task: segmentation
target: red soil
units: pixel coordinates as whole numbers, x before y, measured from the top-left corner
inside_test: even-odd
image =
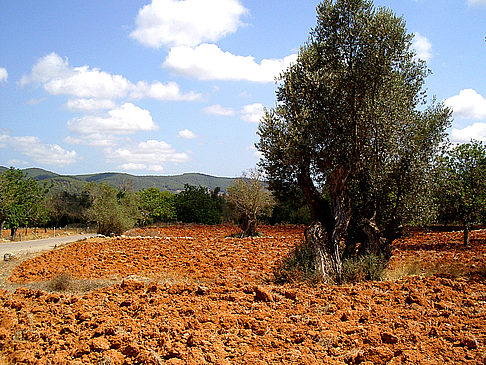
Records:
[[[280,286],[271,283],[272,267],[304,236],[302,227],[263,227],[263,237],[243,239],[225,238],[238,229],[228,226],[179,226],[131,232],[135,235],[149,234],[158,238],[130,238],[92,239],[49,252],[18,266],[10,277],[11,282],[22,283],[51,279],[65,272],[77,278],[119,278],[121,283],[82,294],[51,293],[21,287],[14,292],[0,291],[0,350],[6,363],[47,364],[268,364],[359,364],[429,364],[486,363],[486,281],[478,272],[484,265],[486,254],[486,232],[473,232],[471,247],[462,247],[462,234],[449,233],[419,234],[396,242],[390,272],[405,271],[413,263],[422,275],[406,276],[393,280],[337,286],[295,284]]]

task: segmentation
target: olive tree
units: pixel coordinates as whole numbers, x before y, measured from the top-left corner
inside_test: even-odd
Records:
[[[481,142],[474,140],[468,143],[460,144],[446,150],[443,156],[439,167],[441,174],[436,195],[439,214],[439,219],[452,221],[461,223],[464,227],[464,243],[466,246],[469,242],[469,234],[472,224],[477,223],[486,218],[486,146]]]
[[[233,184],[228,187],[228,194],[227,198],[231,208],[239,220],[242,231],[242,236],[245,237],[253,236],[257,233],[256,229],[258,216],[265,214],[270,214],[275,202],[271,193],[266,189],[259,173],[255,171],[251,171],[248,173],[244,173],[242,177],[236,180]]]
[[[89,193],[92,203],[90,207],[85,213],[88,220],[96,222],[98,227],[97,232],[105,235],[116,234],[120,234],[129,229],[134,227],[139,217],[138,203],[138,199],[137,195],[129,191],[120,191],[114,187],[105,183],[98,184],[94,183],[88,183],[84,190]]]
[[[299,183],[310,209],[312,223],[306,231],[306,240],[314,249],[316,272],[324,280],[340,280],[342,269],[340,243],[346,237],[350,242],[359,238],[370,249],[386,252],[389,242],[385,234],[385,227],[391,231],[400,224],[400,211],[404,206],[404,197],[411,196],[410,187],[419,175],[418,171],[428,165],[450,122],[450,111],[435,102],[428,104],[423,88],[425,79],[429,72],[424,62],[416,59],[412,46],[413,35],[407,33],[404,20],[385,8],[375,8],[369,0],[325,0],[317,6],[317,24],[300,50],[297,61],[281,74],[276,94],[277,102],[275,107],[266,111],[259,125],[257,148],[264,154],[261,163],[269,179],[270,187]],[[350,223],[361,235],[349,234]],[[387,188],[386,194],[382,194],[382,188]]]

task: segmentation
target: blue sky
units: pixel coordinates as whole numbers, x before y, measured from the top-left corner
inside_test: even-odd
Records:
[[[187,172],[200,172],[213,175],[234,177],[255,166],[259,158],[254,146],[259,118],[264,107],[272,107],[275,102],[275,76],[293,60],[315,23],[315,8],[319,2],[307,0],[105,0],[101,1],[71,0],[1,0],[0,5],[0,166],[39,167],[63,174],[75,174],[114,171],[143,175],[169,175]],[[375,1],[375,5],[388,7],[406,20],[408,32],[415,34],[414,46],[419,57],[426,60],[433,73],[427,80],[427,93],[454,109],[454,122],[449,134],[452,141],[463,142],[473,138],[486,141],[486,0],[388,0]]]

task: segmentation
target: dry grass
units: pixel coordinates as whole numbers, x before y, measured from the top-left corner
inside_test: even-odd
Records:
[[[11,284],[9,289],[13,290],[18,287],[26,287],[47,292],[52,292],[70,294],[83,294],[93,290],[111,286],[122,281],[111,279],[96,279],[92,280],[86,279],[81,279],[73,278],[69,273],[64,273],[50,280],[21,284]]]
[[[429,277],[435,275],[441,275],[456,278],[465,276],[469,273],[462,265],[453,263],[447,263],[437,264],[433,262],[429,262],[415,258],[411,258],[398,264],[391,268],[388,268],[385,272],[384,278],[388,280],[396,280],[408,276],[420,276]]]

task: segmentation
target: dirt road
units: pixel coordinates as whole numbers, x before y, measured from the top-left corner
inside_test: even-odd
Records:
[[[48,250],[63,244],[69,243],[88,238],[96,236],[96,234],[82,234],[78,235],[66,236],[35,240],[18,242],[4,243],[0,243],[0,259],[3,259],[5,254],[7,253],[15,255],[46,250]]]

